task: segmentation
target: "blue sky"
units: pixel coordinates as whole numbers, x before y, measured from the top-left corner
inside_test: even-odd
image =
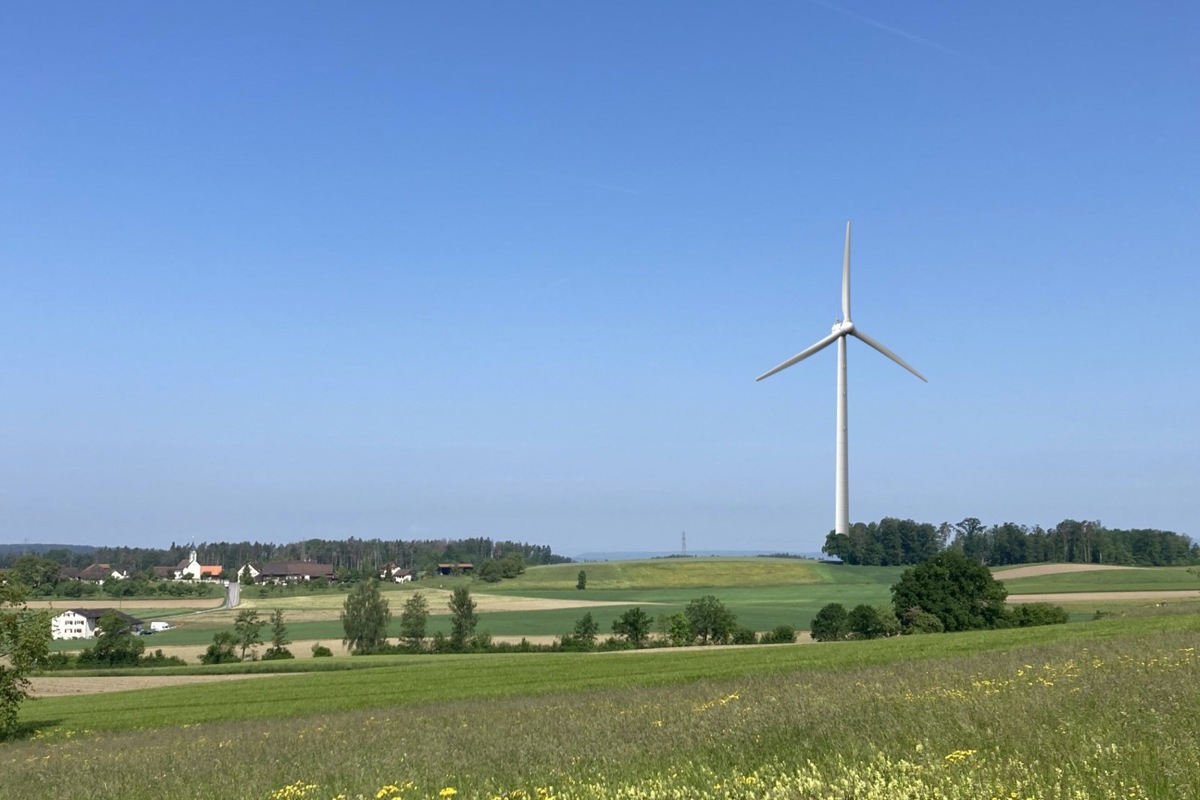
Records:
[[[686,530],[690,549],[818,550],[833,522],[835,357],[832,349],[760,384],[754,377],[824,336],[838,315],[843,225],[854,221],[853,319],[930,378],[925,385],[856,341],[849,350],[851,520],[897,517],[1052,525],[1067,517],[1199,534],[1197,253],[1200,249],[1200,7],[1189,3],[936,4],[814,0],[780,3],[277,3],[6,5],[0,42],[0,540],[159,545],[177,541],[333,537],[434,538],[482,535],[551,544],[559,552],[672,549]]]

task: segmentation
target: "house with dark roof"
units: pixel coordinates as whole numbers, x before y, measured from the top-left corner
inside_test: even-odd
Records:
[[[439,563],[437,566],[438,573],[442,575],[460,574],[467,574],[473,572],[473,564],[469,563]]]
[[[112,567],[109,563],[97,563],[80,570],[77,576],[78,580],[103,584],[105,580],[115,579],[116,580],[122,580],[128,577],[128,574]]]
[[[67,610],[52,618],[51,623],[52,639],[90,639],[95,637],[97,625],[101,617],[110,612],[114,613],[126,621],[135,633],[141,633],[144,622],[119,610],[110,608],[78,608]]]
[[[334,569],[332,565],[306,561],[278,561],[263,564],[255,581],[260,582],[295,582],[320,578],[331,580],[335,577]]]
[[[390,562],[381,569],[379,576],[380,580],[391,581],[397,583],[411,582],[415,577],[414,570],[401,567],[394,562]]]

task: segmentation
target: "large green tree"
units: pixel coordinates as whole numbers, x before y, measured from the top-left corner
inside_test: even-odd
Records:
[[[634,647],[640,647],[645,641],[651,629],[653,622],[653,617],[646,614],[639,606],[626,611],[612,622],[612,629],[615,634],[625,637]]]
[[[401,616],[400,629],[400,637],[407,647],[415,651],[423,649],[426,634],[429,611],[428,601],[422,592],[418,591],[411,594],[404,604]]]
[[[810,624],[812,638],[816,641],[838,641],[846,638],[850,632],[850,628],[848,612],[842,604],[834,602],[828,604],[821,608]]]
[[[35,590],[43,589],[48,590],[56,584],[61,567],[60,563],[53,560],[33,555],[24,555],[14,561],[8,575],[8,580],[21,584]]]
[[[110,608],[97,622],[97,633],[95,643],[91,649],[83,652],[80,657],[80,662],[114,667],[121,666],[136,666],[146,645],[134,631],[128,617]]]
[[[284,610],[276,608],[271,617],[272,633],[271,646],[264,652],[263,660],[281,660],[295,658],[286,645],[290,643],[284,618]]]
[[[213,635],[213,641],[199,658],[201,663],[206,665],[237,662],[239,660],[235,650],[236,641],[233,633],[229,631],[220,631]]]
[[[256,609],[243,609],[236,615],[234,623],[234,634],[237,644],[241,650],[240,659],[245,660],[247,650],[253,648],[257,645],[262,643],[261,630],[265,623],[259,616]]]
[[[382,597],[377,580],[369,579],[360,582],[352,589],[344,603],[340,617],[343,625],[345,635],[343,642],[355,654],[368,654],[379,650],[386,641],[388,624],[391,618],[388,601]]]
[[[989,569],[978,561],[952,549],[938,554],[924,563],[906,570],[892,589],[893,607],[898,617],[903,617],[910,609],[918,608],[937,617],[948,632],[992,628],[1003,621],[1007,591],[1003,584],[995,579]]]
[[[8,738],[16,729],[19,706],[29,695],[28,673],[47,655],[51,634],[49,613],[27,610],[24,601],[24,588],[14,583],[0,584],[0,739]]]
[[[736,615],[723,604],[714,595],[706,595],[689,602],[684,611],[693,639],[699,639],[702,644],[726,644],[736,631]]]
[[[471,597],[468,588],[464,586],[455,588],[448,603],[448,607],[451,613],[451,623],[450,648],[456,651],[463,651],[474,634],[478,619],[476,611],[476,603]]]

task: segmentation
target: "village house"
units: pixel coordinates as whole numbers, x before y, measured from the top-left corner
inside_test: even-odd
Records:
[[[279,583],[304,581],[322,578],[328,580],[333,580],[335,576],[334,569],[331,565],[305,561],[281,561],[263,564],[256,578],[256,582],[274,582]]]
[[[128,578],[128,573],[114,568],[109,564],[105,563],[101,564],[93,564],[79,571],[75,578],[81,581],[97,583],[102,585],[105,580],[122,580]]]
[[[390,562],[381,569],[379,577],[382,580],[398,583],[411,582],[414,578],[414,571],[411,569],[402,568],[394,562]]]
[[[95,637],[98,622],[105,614],[112,612],[124,619],[136,634],[141,632],[144,622],[116,609],[106,608],[81,608],[64,611],[51,619],[51,633],[53,639],[90,639]]]
[[[174,580],[209,580],[214,581],[219,580],[224,570],[223,565],[201,565],[197,557],[197,552],[194,548],[190,550],[189,557],[174,567],[153,567],[155,577],[166,577],[169,571],[169,577]]]

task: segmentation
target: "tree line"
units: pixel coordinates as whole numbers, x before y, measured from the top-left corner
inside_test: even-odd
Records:
[[[920,564],[949,548],[989,566],[1050,562],[1105,564],[1127,566],[1184,566],[1200,563],[1200,547],[1184,534],[1153,529],[1108,529],[1097,521],[1064,520],[1052,528],[1030,527],[1010,522],[987,526],[977,518],[969,517],[959,522],[936,525],[892,518],[869,523],[854,523],[847,534],[829,533],[821,551],[851,565],[893,566]]]
[[[362,539],[351,537],[344,540],[312,539],[286,544],[263,542],[204,542],[195,546],[200,563],[211,565],[220,565],[232,574],[246,563],[299,560],[330,564],[340,573],[351,576],[377,574],[385,564],[394,563],[402,567],[422,571],[434,569],[438,563],[470,563],[478,565],[487,559],[501,559],[511,554],[518,554],[525,565],[565,563],[572,559],[553,553],[550,546],[481,537],[452,540],[404,540]],[[156,566],[173,566],[187,559],[192,548],[190,544],[173,542],[169,548],[124,547],[99,546],[89,550],[67,547],[50,548],[41,553],[41,557],[67,567],[85,567],[93,563],[106,563],[118,569],[142,572]],[[10,567],[25,554],[13,547],[0,554],[0,567]]]

